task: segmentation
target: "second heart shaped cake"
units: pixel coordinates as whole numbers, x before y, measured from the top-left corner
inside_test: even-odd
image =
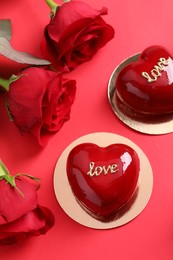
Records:
[[[91,143],[82,143],[72,149],[68,156],[67,163],[67,176],[74,195],[81,207],[92,216],[97,219],[104,221],[108,219],[127,203],[134,193],[136,189],[140,170],[140,164],[138,155],[132,148],[124,144],[113,144],[106,147],[99,147],[98,145]]]
[[[164,48],[160,46],[151,46],[143,51],[139,58],[139,60],[128,65],[121,70],[117,77],[116,84],[115,100],[119,107],[121,111],[130,116],[134,117],[147,118],[151,118],[163,116],[168,115],[173,112],[173,58],[171,54]]]

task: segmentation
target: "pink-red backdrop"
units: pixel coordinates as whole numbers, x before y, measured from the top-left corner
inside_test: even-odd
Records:
[[[0,258],[6,260],[26,259],[25,260],[52,259],[70,260],[81,259],[86,260],[90,259],[129,260],[173,260],[173,171],[172,156],[173,133],[157,136],[145,135],[132,130],[119,121],[111,110],[107,98],[107,83],[112,72],[119,63],[127,57],[136,53],[153,44],[160,44],[173,51],[173,5],[172,0],[139,0],[113,0],[84,0],[98,10],[105,6],[109,9],[108,15],[103,18],[115,28],[115,38],[110,42],[89,62],[82,65],[66,76],[77,80],[77,94],[72,110],[70,121],[66,122],[60,132],[53,136],[45,149],[40,149],[29,135],[22,136],[13,124],[9,121],[4,106],[4,98],[0,96],[0,156],[13,174],[20,171],[35,175],[41,179],[41,188],[38,193],[40,204],[49,207],[55,215],[56,219],[55,226],[44,236],[32,238],[17,246],[0,248]],[[110,230],[96,230],[87,228],[75,222],[66,215],[60,207],[54,194],[53,185],[54,168],[61,153],[71,142],[83,135],[100,131],[116,133],[128,138],[137,144],[147,155],[152,165],[154,178],[154,186],[152,195],[148,205],[140,215],[131,222],[119,228]],[[26,51],[41,57],[39,46],[42,38],[44,27],[49,21],[49,9],[43,0],[8,0],[0,2],[0,19],[11,18],[13,29],[12,45],[18,50]],[[0,76],[9,76],[21,66],[0,56]]]

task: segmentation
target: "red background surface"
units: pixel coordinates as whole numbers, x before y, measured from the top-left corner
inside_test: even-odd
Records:
[[[119,1],[105,0],[85,0],[85,2],[98,9],[104,6],[108,7],[109,13],[103,18],[115,28],[115,38],[102,49],[97,54],[91,61],[82,65],[72,72],[67,77],[77,79],[77,95],[72,109],[71,118],[56,135],[54,135],[44,149],[40,149],[29,135],[21,136],[17,128],[9,121],[4,106],[4,98],[0,96],[0,117],[1,121],[0,132],[0,156],[12,173],[23,172],[31,174],[41,178],[41,188],[38,193],[39,203],[50,208],[56,216],[56,224],[45,236],[35,237],[26,241],[19,246],[6,247],[0,248],[0,258],[10,260],[23,259],[27,260],[46,259],[73,260],[77,259],[142,260],[169,260],[173,259],[173,190],[172,186],[173,180],[172,147],[173,133],[159,136],[151,136],[139,133],[127,127],[115,116],[110,107],[107,97],[107,84],[112,71],[121,61],[151,45],[158,44],[162,45],[173,51],[173,16],[172,11],[173,5],[172,0],[139,0],[123,0]],[[54,168],[61,153],[71,142],[83,135],[95,132],[110,132],[122,135],[132,140],[145,152],[153,168],[154,184],[152,196],[147,206],[141,214],[131,222],[119,228],[110,230],[96,230],[81,226],[66,215],[60,207],[54,194],[53,185]],[[27,51],[34,55],[41,56],[39,48],[43,33],[44,26],[49,22],[49,9],[43,0],[7,0],[0,2],[1,19],[10,18],[13,26],[13,35],[11,43],[15,49],[22,51]],[[0,76],[9,76],[21,66],[0,56]]]

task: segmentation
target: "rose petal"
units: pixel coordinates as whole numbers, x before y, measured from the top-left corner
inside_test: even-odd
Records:
[[[36,236],[44,234],[54,225],[54,217],[52,213],[48,208],[39,206],[36,209],[27,213],[19,219],[16,220],[10,223],[2,225],[0,225],[0,245],[13,244],[21,241],[25,238],[29,236]]]
[[[100,10],[96,10],[87,4],[83,2],[77,1],[71,1],[67,3],[62,5],[57,11],[56,15],[54,17],[51,21],[47,29],[50,36],[50,37],[56,41],[58,41],[66,28],[73,23],[80,20],[84,18],[90,18],[94,19],[98,16],[107,14],[107,9],[108,8],[104,7]]]

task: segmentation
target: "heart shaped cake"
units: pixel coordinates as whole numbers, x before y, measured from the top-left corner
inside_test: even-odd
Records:
[[[66,167],[68,180],[74,195],[77,201],[82,208],[93,217],[101,221],[105,221],[113,217],[115,213],[125,205],[126,205],[135,192],[137,185],[139,175],[140,165],[139,158],[136,152],[130,147],[124,144],[113,144],[106,147],[99,147],[98,145],[91,143],[83,143],[74,147],[70,152],[67,159],[67,165]]]
[[[134,117],[147,118],[151,118],[163,116],[173,113],[173,56],[164,48],[160,46],[151,46],[143,51],[139,58],[139,60],[128,65],[121,70],[117,77],[116,82],[116,90],[114,98],[120,110],[124,113],[130,116]]]

